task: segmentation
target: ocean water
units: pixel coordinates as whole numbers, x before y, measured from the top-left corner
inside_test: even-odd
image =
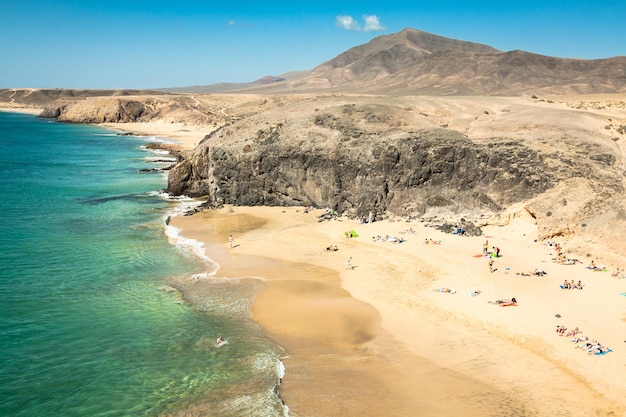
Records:
[[[151,169],[168,163],[156,162],[160,157],[142,148],[148,139],[116,135],[94,126],[65,124],[22,114],[0,112],[0,206],[4,221],[0,237],[0,416],[142,416],[198,414],[207,409],[223,416],[276,416],[286,414],[275,390],[279,378],[281,353],[248,318],[247,302],[255,292],[255,282],[224,280],[211,276],[213,265],[194,255],[191,245],[166,234],[165,218],[180,209],[185,202],[166,198],[160,191],[166,186],[165,174]],[[167,283],[192,279],[197,274],[208,277],[215,289],[193,303],[185,302]],[[219,334],[230,340],[227,345],[216,349],[214,341]]]

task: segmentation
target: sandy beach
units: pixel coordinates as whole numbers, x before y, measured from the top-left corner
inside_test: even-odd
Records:
[[[537,226],[531,217],[512,217],[501,226],[484,227],[481,237],[456,236],[438,231],[429,223],[385,220],[363,225],[347,218],[318,222],[322,209],[305,213],[302,207],[226,207],[222,209],[172,219],[171,224],[180,229],[183,236],[203,242],[207,255],[221,265],[217,276],[260,279],[265,287],[252,303],[251,316],[286,352],[286,374],[279,394],[295,416],[626,416],[626,280],[611,276],[615,269],[626,267],[597,255],[569,252],[567,240],[559,241],[567,254],[582,261],[573,265],[557,264],[555,246],[539,240]],[[185,148],[193,148],[212,127],[159,123],[104,124],[109,129],[173,139]],[[611,349],[606,355],[593,355],[571,340],[581,336]],[[482,255],[485,241],[502,249],[490,272],[489,258]],[[555,330],[560,324],[570,331],[578,326],[581,333],[573,336],[559,335]],[[490,302],[515,297],[518,305],[506,308]],[[561,289],[564,280],[584,283],[584,289]],[[372,239],[376,236],[406,239],[401,243]],[[593,261],[607,270],[595,271],[585,268]],[[355,230],[360,236],[346,239],[345,231]],[[36,109],[5,109],[37,114]],[[228,234],[234,235],[233,249],[229,247]],[[328,245],[337,245],[338,251],[326,251]],[[542,276],[530,274],[538,269],[547,273]],[[445,287],[455,293],[436,291]],[[424,244],[429,238],[437,244]]]
[[[44,109],[40,108],[37,108],[17,106],[11,106],[7,104],[0,104],[0,111],[18,113],[35,115],[39,115],[42,111]]]
[[[160,121],[154,122],[120,123],[103,123],[99,125],[105,128],[122,133],[131,133],[135,135],[146,136],[153,136],[174,141],[179,145],[186,149],[192,149],[209,133],[216,128],[208,125],[196,125],[184,123],[168,123]],[[29,107],[6,104],[0,104],[0,111],[37,115],[42,114],[43,108]]]
[[[346,218],[317,222],[322,209],[305,213],[303,208],[229,207],[171,220],[184,236],[203,242],[207,254],[221,265],[217,275],[227,277],[259,277],[265,286],[252,305],[252,316],[287,353],[286,372],[280,395],[289,407],[291,416],[435,415],[500,416],[626,416],[626,343],[626,280],[611,276],[613,271],[593,271],[586,268],[591,259],[577,256],[583,262],[568,266],[556,263],[554,245],[537,241],[537,227],[532,218],[515,217],[505,226],[484,227],[481,237],[456,236],[438,231],[428,223],[385,220],[363,225]],[[571,340],[584,336],[611,349],[606,355],[593,355]],[[482,255],[485,241],[502,249],[490,273],[489,258]],[[565,279],[584,283],[583,290],[559,288]],[[490,302],[515,296],[518,306],[504,307]],[[555,330],[558,325],[582,331],[574,336],[559,335]],[[387,235],[406,240],[400,244],[372,238]],[[356,231],[359,237],[345,238],[345,231]],[[543,276],[525,275],[538,269],[547,273]],[[326,251],[328,245],[337,245],[338,251]],[[229,248],[228,235],[233,234],[233,248]],[[452,289],[454,293],[438,292],[442,288]],[[567,253],[567,241],[559,242]],[[436,244],[424,244],[428,238]],[[600,266],[603,259],[593,259]]]
[[[191,125],[184,123],[169,123],[156,121],[158,122],[115,123],[102,123],[100,126],[116,131],[130,133],[141,136],[155,136],[161,138],[171,139],[184,148],[189,149],[193,148],[209,133],[216,128],[206,125]]]

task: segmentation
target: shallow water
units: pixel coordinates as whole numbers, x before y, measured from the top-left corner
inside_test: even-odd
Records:
[[[166,217],[180,208],[181,202],[165,199],[160,192],[167,180],[161,172],[140,172],[158,166],[142,145],[154,139],[119,136],[93,126],[63,124],[27,115],[0,112],[0,169],[2,174],[0,207],[6,220],[0,239],[0,353],[0,415],[44,416],[121,416],[177,414],[185,410],[212,408],[227,416],[260,415],[283,415],[282,407],[274,392],[280,349],[264,338],[261,331],[248,319],[248,301],[258,289],[258,281],[202,280],[210,289],[192,303],[182,301],[180,293],[166,290],[168,282],[188,282],[194,275],[210,272],[214,265],[199,258],[185,245],[173,245],[164,232]],[[213,346],[218,334],[230,339],[228,345],[218,349]]]

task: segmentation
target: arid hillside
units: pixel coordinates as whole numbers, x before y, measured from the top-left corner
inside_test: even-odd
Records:
[[[207,205],[302,205],[327,206],[357,217],[366,215],[408,217],[439,216],[471,219],[479,224],[506,222],[525,210],[537,219],[542,239],[576,239],[582,251],[591,253],[593,248],[607,245],[614,253],[625,253],[626,219],[625,197],[626,96],[514,97],[399,97],[312,95],[299,97],[298,101],[287,101],[239,119],[212,132],[195,149],[185,154],[170,173],[169,188],[170,192],[207,197]]]
[[[525,95],[616,93],[626,92],[626,56],[594,60],[570,59],[545,56],[523,51],[500,51],[486,45],[452,39],[413,29],[406,29],[400,32],[375,38],[366,44],[357,46],[324,63],[297,78],[260,86],[244,86],[240,91],[267,93],[326,92],[389,95],[498,95],[502,96]]]
[[[172,193],[207,197],[207,205],[311,205],[329,207],[356,217],[364,215],[409,217],[436,216],[463,217],[482,224],[504,222],[523,211],[536,218],[542,239],[571,238],[586,255],[626,256],[626,158],[626,56],[591,61],[546,57],[521,51],[503,52],[487,46],[408,29],[395,34],[382,36],[346,52],[310,71],[284,80],[268,78],[256,87],[229,94],[183,94],[138,91],[56,90],[0,90],[0,103],[5,107],[43,107],[42,115],[66,122],[102,123],[128,131],[166,135],[178,132],[198,133],[195,149],[182,152],[179,162],[171,169],[168,188]]]
[[[197,149],[185,151],[170,173],[169,192],[207,197],[207,205],[233,204],[252,205],[303,205],[328,206],[353,216],[369,215],[406,217],[439,216],[470,219],[478,224],[506,222],[523,211],[536,217],[542,239],[567,239],[584,254],[623,257],[626,253],[626,183],[626,94],[510,97],[476,96],[455,97],[316,94],[256,95],[166,95],[63,98],[49,104],[42,115],[64,121],[87,123],[111,123],[120,129],[161,135],[160,124],[200,132]]]

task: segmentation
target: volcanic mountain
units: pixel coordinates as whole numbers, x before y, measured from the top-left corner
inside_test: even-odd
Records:
[[[262,93],[315,92],[358,93],[392,95],[518,95],[526,93],[547,94],[578,94],[626,92],[626,56],[594,60],[549,57],[518,50],[504,52],[486,45],[452,39],[413,29],[405,29],[397,33],[378,37],[363,45],[357,46],[318,66],[301,78],[245,89],[245,91]]]

